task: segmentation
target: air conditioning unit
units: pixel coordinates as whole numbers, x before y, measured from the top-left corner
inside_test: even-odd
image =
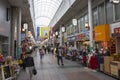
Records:
[[[111,3],[118,4],[120,1],[120,0],[110,0]]]

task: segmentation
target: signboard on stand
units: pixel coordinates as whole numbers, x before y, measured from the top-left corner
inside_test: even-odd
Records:
[[[0,65],[0,80],[2,80],[2,69]]]
[[[10,68],[7,64],[6,66],[2,66],[1,70],[2,74],[2,80],[8,80],[12,78],[10,77],[12,77]]]

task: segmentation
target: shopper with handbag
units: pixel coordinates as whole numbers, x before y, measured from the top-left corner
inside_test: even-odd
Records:
[[[32,80],[32,77],[35,72],[35,74],[38,73],[34,71],[36,71],[34,63],[34,60],[32,56],[31,58],[31,53],[33,52],[29,51],[31,52],[26,52],[26,58],[24,59],[24,63],[27,76],[26,75],[27,79],[28,80]]]

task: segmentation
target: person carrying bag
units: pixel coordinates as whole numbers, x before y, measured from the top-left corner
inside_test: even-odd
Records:
[[[27,76],[27,80],[32,80],[33,73],[35,76],[37,73],[36,69],[35,68],[33,56],[32,58],[31,55],[32,52],[26,52],[26,58],[24,59],[24,63]]]

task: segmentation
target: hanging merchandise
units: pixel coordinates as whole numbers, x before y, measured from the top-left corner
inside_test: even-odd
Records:
[[[95,69],[96,70],[98,66],[98,60],[96,55],[95,54],[94,52],[92,57],[91,55],[90,64],[91,69]]]

